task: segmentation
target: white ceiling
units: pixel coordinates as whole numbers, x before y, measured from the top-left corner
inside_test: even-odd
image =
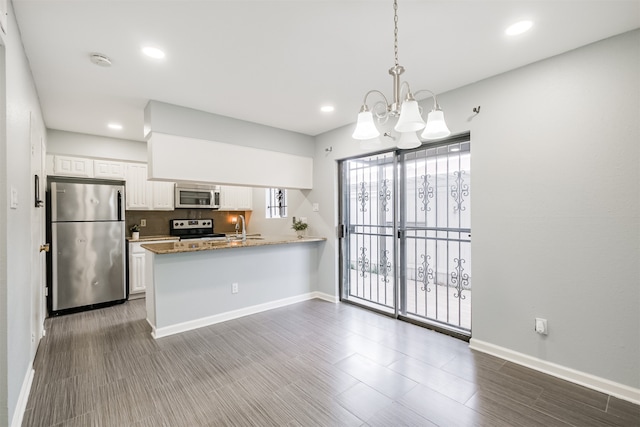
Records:
[[[48,128],[143,141],[143,109],[149,100],[161,101],[311,135],[315,135],[354,122],[365,93],[372,88],[391,96],[391,78],[386,71],[393,65],[393,9],[391,0],[299,0],[295,1],[135,0],[12,0]],[[587,44],[640,27],[640,0],[545,0],[531,1],[465,0],[399,0],[399,61],[407,70],[404,76],[414,91],[425,88],[441,93]],[[509,39],[503,32],[510,23],[526,18],[535,21],[532,31]],[[165,60],[151,60],[139,52],[144,44],[156,45],[166,52]],[[113,60],[110,68],[96,66],[88,60],[91,52],[103,53]],[[335,112],[329,115],[318,110],[323,103],[335,105]],[[105,125],[111,121],[120,122],[125,128],[114,132]]]

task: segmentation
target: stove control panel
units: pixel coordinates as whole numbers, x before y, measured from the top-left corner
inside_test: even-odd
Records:
[[[205,229],[208,228],[213,229],[213,220],[211,219],[187,220],[189,219],[175,219],[171,221],[171,229],[177,230],[180,229],[197,229],[201,228]]]

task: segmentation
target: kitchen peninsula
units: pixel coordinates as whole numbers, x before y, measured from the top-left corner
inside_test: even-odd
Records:
[[[146,273],[148,280],[146,295],[147,320],[152,328],[152,337],[159,338],[305,300],[315,297],[319,252],[320,247],[326,239],[311,237],[299,239],[295,236],[279,237],[249,237],[246,242],[238,241],[194,241],[166,242],[142,245],[146,250]]]

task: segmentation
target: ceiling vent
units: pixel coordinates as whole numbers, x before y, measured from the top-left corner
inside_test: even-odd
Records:
[[[92,53],[91,52],[90,57],[91,62],[97,65],[105,67],[110,67],[112,63],[110,59],[105,55],[97,53]]]

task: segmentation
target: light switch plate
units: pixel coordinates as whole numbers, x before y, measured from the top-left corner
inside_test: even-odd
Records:
[[[312,205],[312,209],[314,212],[318,212],[319,210],[319,203],[313,203]]]
[[[13,187],[11,187],[10,200],[10,208],[13,209],[17,209],[18,207],[18,192],[17,188]]]

